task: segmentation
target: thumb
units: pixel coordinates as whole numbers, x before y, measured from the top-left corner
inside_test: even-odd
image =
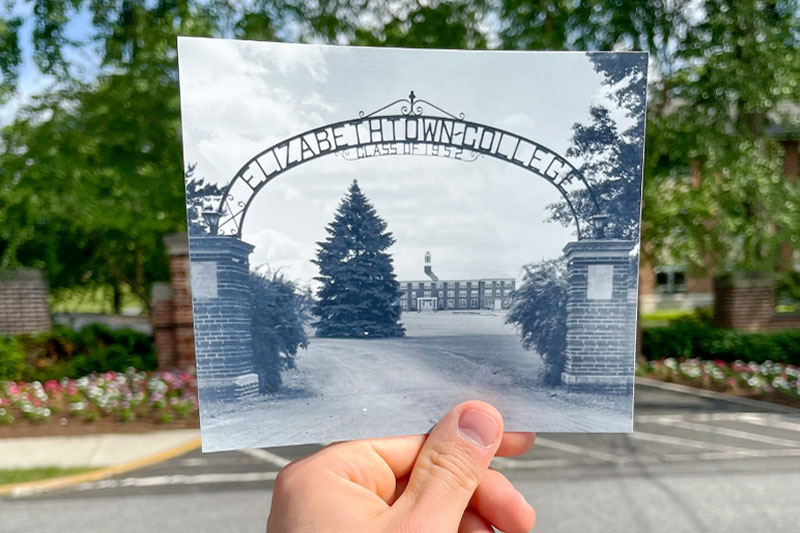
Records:
[[[408,485],[398,502],[397,508],[408,510],[414,523],[425,526],[424,531],[456,531],[463,514],[499,446],[503,432],[503,419],[495,408],[483,402],[472,401],[460,404],[443,417],[430,434],[418,456],[410,476]]]

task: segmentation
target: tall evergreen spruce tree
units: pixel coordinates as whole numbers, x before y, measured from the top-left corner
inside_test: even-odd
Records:
[[[317,258],[311,261],[319,267],[320,275],[314,278],[322,284],[312,311],[319,319],[313,324],[316,328],[316,335],[322,337],[383,337],[404,336],[405,330],[400,321],[399,286],[395,276],[391,257],[386,251],[394,242],[393,236],[354,180],[348,192],[339,206],[334,219],[326,228],[329,235],[324,242],[318,242]]]

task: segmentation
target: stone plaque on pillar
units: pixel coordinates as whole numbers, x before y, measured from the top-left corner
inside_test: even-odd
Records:
[[[193,298],[197,300],[204,300],[218,297],[217,286],[217,263],[208,261],[195,261],[190,264]]]
[[[607,300],[612,299],[613,287],[613,279],[614,269],[613,265],[605,264],[588,264],[587,295],[587,300]]]

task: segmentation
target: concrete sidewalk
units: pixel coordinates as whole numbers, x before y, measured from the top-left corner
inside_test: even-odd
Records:
[[[195,429],[156,431],[138,434],[100,434],[76,436],[61,436],[0,439],[0,469],[22,469],[53,466],[58,467],[87,467],[98,468],[132,462],[158,456],[176,449],[190,449],[193,444],[200,445],[200,431]]]

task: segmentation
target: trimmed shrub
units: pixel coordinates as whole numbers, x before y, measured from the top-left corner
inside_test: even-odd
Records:
[[[567,294],[566,263],[562,258],[533,264],[525,266],[525,274],[520,288],[513,293],[511,309],[506,322],[518,326],[521,332],[523,346],[527,349],[534,350],[543,357],[545,365],[545,382],[549,385],[559,385],[566,360],[566,308]]]
[[[649,361],[673,357],[679,359],[693,358],[733,362],[737,360],[759,362],[770,361],[800,365],[800,330],[792,330],[754,333],[734,330],[715,329],[705,317],[692,316],[671,321],[670,326],[644,329],[642,337],[642,353]]]
[[[282,384],[281,372],[295,367],[294,362],[298,349],[307,347],[308,340],[304,327],[307,322],[311,300],[309,295],[301,290],[291,281],[286,279],[279,273],[265,273],[251,272],[249,281],[251,313],[251,330],[256,370],[260,377],[259,381],[262,393],[276,392]]]
[[[17,340],[13,338],[0,337],[0,381],[10,380],[15,381],[21,379],[21,373],[25,363],[25,354]]]
[[[77,331],[61,325],[55,326],[51,332],[33,335],[20,335],[13,340],[19,344],[25,360],[20,372],[22,380],[31,381],[59,380],[64,377],[77,378],[94,372],[123,371],[131,367],[141,370],[154,370],[158,365],[152,336],[129,329],[114,330],[103,325],[91,324]]]

